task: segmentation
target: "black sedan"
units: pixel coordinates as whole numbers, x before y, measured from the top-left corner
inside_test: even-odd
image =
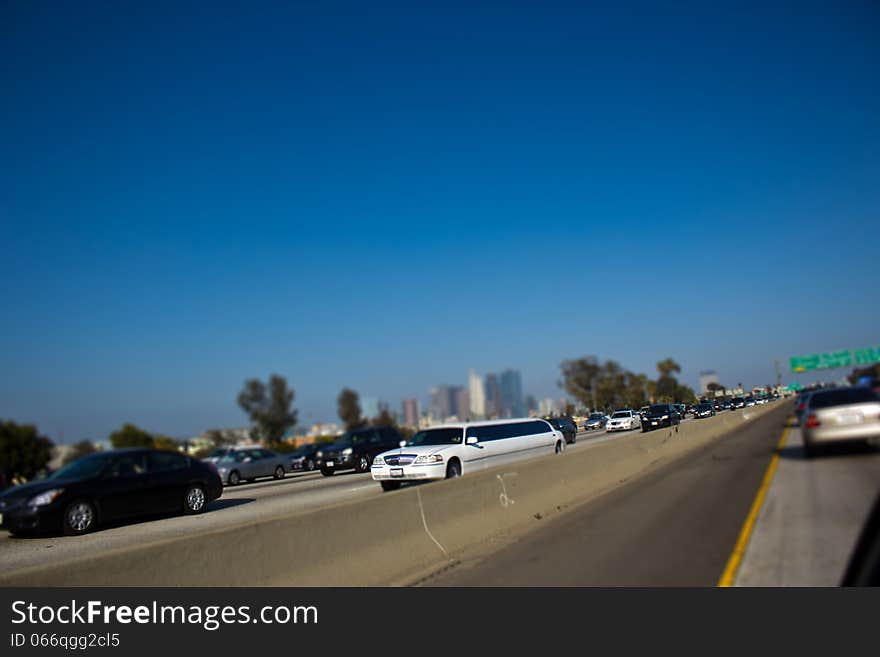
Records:
[[[671,404],[655,404],[650,406],[644,415],[641,424],[643,433],[658,428],[675,426],[680,424],[681,417],[675,405]]]
[[[694,418],[703,418],[715,416],[716,414],[715,406],[712,403],[707,402],[698,404],[694,411]]]
[[[578,430],[577,425],[573,418],[567,416],[557,417],[548,416],[548,417],[543,418],[548,422],[556,429],[560,431],[563,435],[566,443],[571,444],[575,443]]]
[[[296,471],[312,471],[316,468],[317,462],[316,452],[322,447],[319,443],[309,443],[301,446],[289,454],[290,460],[290,469]]]
[[[132,517],[173,512],[188,514],[200,513],[208,503],[220,497],[222,492],[222,483],[214,466],[173,451],[141,449],[128,449],[97,453],[79,459],[62,468],[47,478],[11,488],[0,494],[0,526],[16,534],[61,531],[69,536],[87,533],[103,523]]]

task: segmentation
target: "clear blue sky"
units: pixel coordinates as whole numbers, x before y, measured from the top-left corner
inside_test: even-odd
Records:
[[[414,6],[356,3],[57,3],[10,0],[0,6],[0,274],[4,283],[0,335],[0,418],[33,423],[55,440],[100,439],[127,420],[177,437],[247,422],[234,400],[245,378],[283,374],[293,386],[302,422],[335,419],[335,397],[343,385],[394,404],[440,383],[465,383],[467,370],[521,369],[526,393],[558,398],[559,361],[591,353],[653,375],[656,361],[670,355],[683,365],[683,381],[695,386],[699,370],[715,369],[723,383],[763,384],[775,380],[773,362],[796,354],[880,344],[878,293],[880,216],[880,6],[875,2],[717,3],[463,3]]]

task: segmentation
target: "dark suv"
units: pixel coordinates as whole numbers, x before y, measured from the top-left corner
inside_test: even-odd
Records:
[[[675,404],[655,404],[650,406],[643,416],[641,424],[643,433],[661,427],[669,427],[680,424],[681,417]]]
[[[386,427],[368,427],[347,432],[335,442],[320,449],[316,454],[316,464],[324,476],[330,476],[340,470],[353,469],[357,472],[369,472],[373,459],[378,454],[398,447],[403,438],[395,427]]]
[[[556,429],[563,433],[566,443],[571,444],[576,443],[577,425],[573,418],[566,416],[560,417],[545,417],[544,419],[552,425]]]

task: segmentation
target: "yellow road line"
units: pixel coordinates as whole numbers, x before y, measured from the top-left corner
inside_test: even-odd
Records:
[[[718,583],[717,587],[729,587],[733,586],[735,578],[751,536],[754,526],[778,464],[780,451],[786,443],[791,424],[787,423],[770,463],[767,468],[760,487],[757,493],[734,548],[723,573]]]

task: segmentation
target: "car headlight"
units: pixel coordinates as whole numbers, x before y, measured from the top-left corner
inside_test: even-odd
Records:
[[[438,454],[431,455],[424,455],[418,456],[414,462],[416,465],[420,464],[424,464],[442,462],[442,455]]]
[[[323,456],[323,452],[319,450],[320,451],[317,451],[315,455],[317,459],[318,458],[322,458]]]
[[[59,488],[46,491],[36,496],[29,501],[29,506],[44,506],[50,504],[54,501],[64,492],[64,488]]]
[[[384,458],[381,456],[376,456],[373,460],[373,465],[384,465]]]
[[[346,448],[342,451],[342,455],[348,456],[346,455],[351,455],[353,451],[353,449],[349,447],[350,448]]]
[[[664,420],[665,420],[669,418],[669,415],[664,415],[659,419]]]

